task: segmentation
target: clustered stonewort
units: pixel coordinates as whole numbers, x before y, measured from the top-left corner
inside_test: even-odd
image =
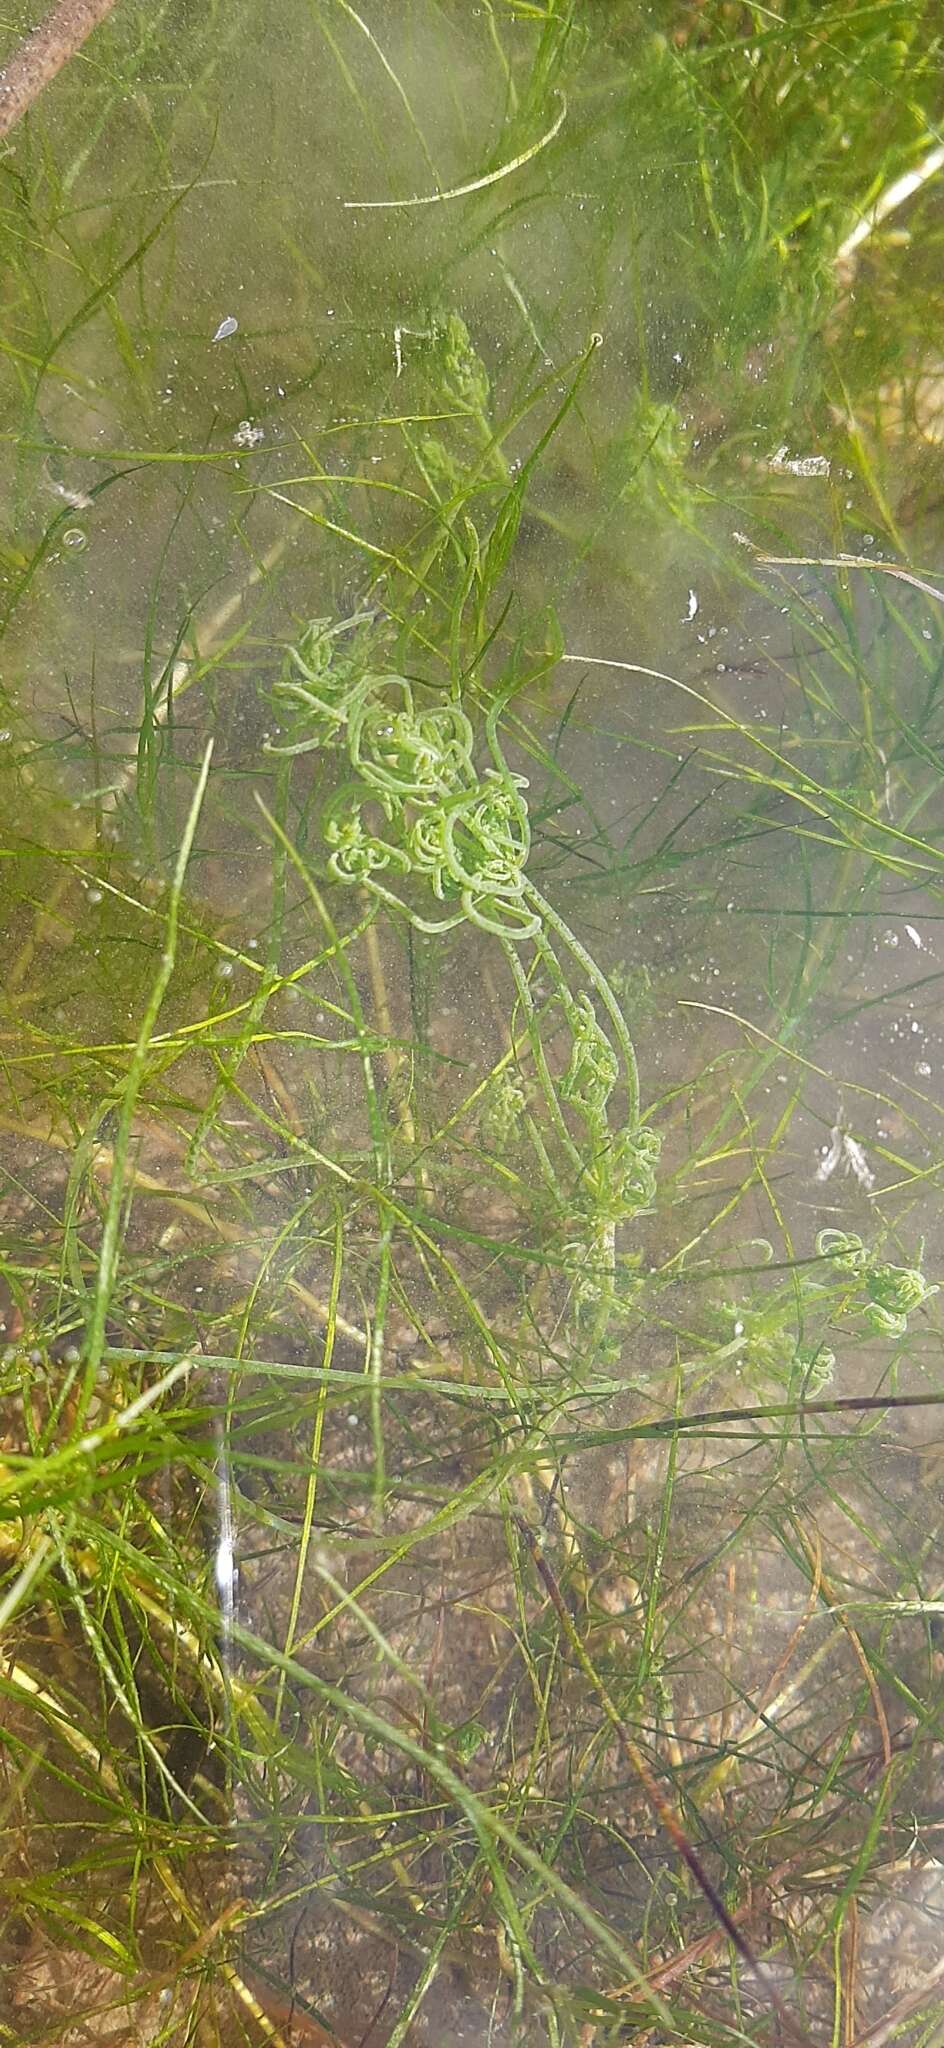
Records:
[[[851,1281],[858,1297],[856,1304],[868,1329],[877,1336],[898,1337],[906,1335],[908,1314],[940,1290],[928,1283],[918,1267],[905,1267],[887,1263],[865,1245],[859,1235],[826,1228],[816,1239],[816,1254],[829,1260],[837,1272]]]
[[[288,657],[275,691],[280,711],[293,714],[293,729],[268,750],[294,756],[322,749],[342,757],[348,771],[320,814],[328,873],[341,885],[355,885],[424,934],[442,934],[466,923],[501,943],[522,992],[521,947],[531,945],[550,989],[552,1007],[569,1032],[570,1058],[556,1083],[542,1056],[535,1061],[540,1086],[575,1170],[575,1204],[612,1267],[612,1229],[653,1202],[660,1140],[641,1119],[635,1055],[622,1012],[609,981],[526,873],[531,840],[525,778],[508,767],[497,729],[506,698],[495,695],[483,723],[485,766],[476,762],[476,728],[459,702],[387,667],[377,627],[370,614],[336,622],[314,620]],[[584,1125],[587,1135],[579,1159],[568,1133],[565,1108]],[[610,1099],[621,1084],[623,1112],[615,1129],[610,1119]]]

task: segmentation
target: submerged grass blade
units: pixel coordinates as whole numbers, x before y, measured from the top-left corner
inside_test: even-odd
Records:
[[[420,196],[374,200],[347,200],[343,202],[346,209],[364,211],[401,210],[432,206],[465,197],[497,184],[524,166],[555,140],[563,125],[567,114],[566,102],[561,95],[558,112],[551,125],[540,138],[515,157],[497,168],[478,177],[447,189]]]
[[[185,880],[210,772],[214,744],[210,739],[205,748],[168,895],[161,960],[142,1019],[119,1102],[110,1187],[104,1219],[96,1282],[87,1329],[81,1394],[76,1419],[80,1428],[92,1397],[104,1345],[107,1314],[114,1288],[120,1250],[120,1229],[133,1120],[150,1053],[152,1038],[175,966],[178,923]]]

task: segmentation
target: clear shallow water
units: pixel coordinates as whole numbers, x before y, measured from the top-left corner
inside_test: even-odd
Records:
[[[198,1927],[231,1905],[245,1982],[284,2028],[294,1994],[344,2041],[618,2039],[620,1965],[604,1932],[650,1967],[711,1928],[702,1900],[675,1892],[675,1862],[549,1623],[507,1515],[543,1520],[586,1645],[737,1903],[770,1879],[769,1950],[811,2028],[829,2022],[834,1925],[847,2042],[931,1974],[937,1896],[929,1767],[939,1677],[930,1626],[942,1582],[934,1407],[887,1416],[846,1441],[755,1420],[736,1443],[697,1433],[685,1450],[593,1437],[673,1413],[798,1400],[827,1342],[836,1394],[940,1391],[935,1298],[883,1345],[835,1290],[824,1313],[819,1231],[851,1230],[888,1262],[940,1273],[940,602],[879,570],[765,566],[757,555],[857,557],[940,573],[939,202],[933,179],[845,264],[843,242],[935,134],[934,18],[916,6],[769,20],[738,9],[544,10],[166,8],[153,22],[120,0],[111,24],[46,96],[6,162],[3,604],[8,1285],[35,1353],[37,1413],[71,1429],[55,1402],[85,1343],[134,1042],[166,943],[168,886],[207,738],[214,758],[185,883],[176,960],[131,1126],[135,1202],[123,1210],[105,1334],[124,1402],[185,1354],[222,1361],[194,1374],[193,1414],[93,1511],[80,1491],[58,1578],[44,1583],[65,1647],[49,1650],[44,1607],[23,1610],[19,1668],[69,1690],[74,1780],[38,1806],[34,1848],[12,1883],[11,2025],[49,2023],[42,1943],[69,1954],[78,1911],[115,1941],[140,2011],[181,1953],[168,1928],[200,1865]],[[486,694],[516,669],[541,669],[504,721],[505,756],[529,781],[531,876],[624,1001],[663,1158],[658,1199],[615,1242],[623,1311],[606,1337],[573,1312],[573,1239],[515,1125],[480,1120],[489,1073],[526,1034],[508,960],[481,927],[433,940],[382,914],[340,977],[331,924],[350,930],[362,900],[332,887],[323,914],[253,801],[259,793],[323,886],[322,812],[341,771],[310,753],[279,783],[276,676],[308,619],[388,616],[387,661],[418,687],[458,682],[483,760]],[[232,1533],[238,1570],[222,1594],[255,1644],[224,1642],[227,1701],[193,1670],[168,1685],[167,1606],[217,1653],[220,1630],[174,1602],[183,1575],[215,1605]],[[83,1861],[89,1742],[113,1757],[118,1842],[142,1810],[159,1903],[127,1901],[125,1849]],[[508,1852],[520,1921],[502,1917],[472,1808],[434,1776],[441,1758],[549,1866],[541,1878]],[[265,1662],[266,1643],[422,1744],[418,1762]],[[734,2020],[720,1974],[683,1982],[677,2026],[715,2041]],[[520,524],[480,603],[458,589],[518,479]],[[127,1767],[127,1726],[170,1730],[157,1794]],[[281,1776],[239,1687],[254,1684],[295,1747]],[[211,2021],[227,2041],[258,2022],[240,1997]],[[33,1753],[23,1689],[14,1693],[10,1754]],[[12,1376],[8,1449],[22,1450],[23,1381]],[[551,1004],[547,1061],[559,1076],[569,1053]],[[540,1437],[509,1476],[500,1461],[530,1424]],[[136,1557],[113,1601],[116,1527]],[[859,1932],[843,1889],[862,1856]],[[893,1817],[872,1837],[878,1785]],[[747,1979],[748,2023],[770,2023]]]

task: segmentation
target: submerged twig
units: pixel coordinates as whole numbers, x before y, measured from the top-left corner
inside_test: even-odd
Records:
[[[851,259],[888,217],[928,183],[944,166],[944,145],[938,143],[929,150],[917,165],[906,171],[886,186],[841,243],[834,260],[841,282],[850,283],[855,269]]]
[[[76,53],[94,29],[111,10],[115,0],[61,0],[49,16],[24,39],[0,73],[0,137],[5,136],[19,121],[42,90]]]
[[[842,552],[834,557],[780,557],[758,552],[756,558],[761,563],[774,566],[812,566],[826,568],[848,569],[853,568],[886,574],[907,583],[940,602],[944,603],[944,590],[898,564]]]

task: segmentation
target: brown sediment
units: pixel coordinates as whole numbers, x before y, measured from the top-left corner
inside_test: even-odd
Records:
[[[24,39],[0,72],[0,139],[10,132],[42,90],[81,46],[96,26],[111,10],[115,0],[61,0],[49,16]]]

